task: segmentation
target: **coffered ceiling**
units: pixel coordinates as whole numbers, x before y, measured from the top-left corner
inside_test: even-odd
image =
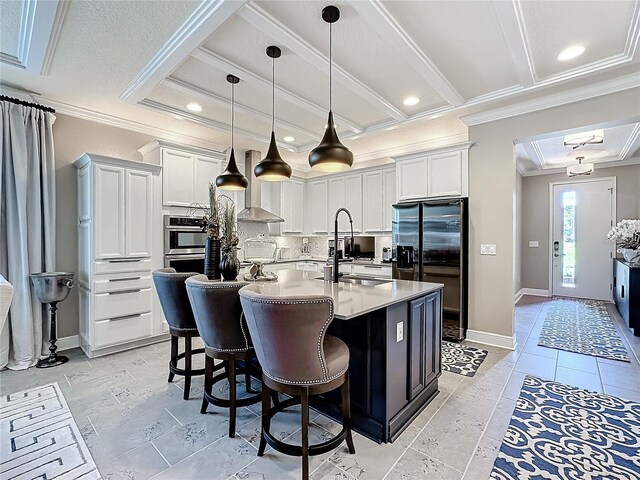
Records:
[[[238,147],[265,150],[271,126],[271,61],[264,52],[268,45],[278,45],[283,56],[276,60],[276,134],[286,160],[305,171],[307,152],[317,144],[326,122],[328,103],[328,25],[320,18],[327,1],[206,1],[111,2],[82,0],[73,2],[0,0],[2,82],[37,92],[36,99],[60,111],[138,129],[157,132],[223,150],[229,142],[230,86],[224,79],[229,72],[242,79],[236,90],[236,119]],[[339,136],[354,151],[356,163],[431,146],[465,140],[468,125],[542,108],[566,98],[581,98],[640,86],[638,40],[640,33],[640,3],[636,1],[396,1],[337,1],[342,17],[333,27],[333,106]],[[556,58],[564,48],[578,44],[586,51],[572,60],[560,61]],[[196,114],[185,107],[195,101],[204,108]],[[421,99],[410,107],[403,102],[409,95]],[[513,106],[527,103],[522,112]],[[32,33],[38,24],[41,34]]]

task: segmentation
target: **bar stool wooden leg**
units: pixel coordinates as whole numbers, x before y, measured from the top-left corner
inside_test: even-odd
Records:
[[[308,388],[304,388],[301,397],[302,425],[302,477],[304,480],[308,480],[309,476],[309,441],[308,437],[309,429],[309,397]]]
[[[236,415],[236,369],[235,358],[231,357],[228,361],[228,366],[229,396],[230,405],[229,426],[229,437],[233,439],[235,435]]]
[[[343,427],[344,428],[348,429],[346,438],[346,442],[348,447],[349,453],[355,454],[355,449],[352,436],[351,429],[351,420],[350,397],[349,377],[348,372],[345,375],[345,380],[341,387],[342,404],[341,408]]]
[[[270,430],[270,416],[271,412],[270,399],[273,393],[278,394],[275,392],[271,392],[269,387],[263,381],[262,388],[262,419],[261,423],[262,429],[258,451],[258,456],[263,456],[267,443],[265,437],[264,432]]]
[[[253,392],[251,386],[251,373],[250,375],[251,369],[251,361],[249,360],[245,360],[244,365],[245,363],[245,386],[246,392],[250,393]]]
[[[205,373],[204,390],[207,394],[211,395],[212,393],[213,373],[214,359],[208,356],[205,356]],[[209,403],[203,394],[203,400],[201,408],[201,414],[205,414]]]
[[[171,334],[171,347],[170,362],[173,367],[177,367],[178,347],[178,337]],[[174,372],[169,372],[168,382],[171,383],[175,376]]]
[[[190,336],[185,336],[185,376],[184,391],[183,400],[189,400],[190,391],[191,377],[192,359],[191,344],[192,340]]]

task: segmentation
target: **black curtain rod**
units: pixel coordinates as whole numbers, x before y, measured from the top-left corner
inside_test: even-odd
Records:
[[[10,97],[4,95],[0,95],[0,101],[6,101],[12,103],[35,108],[46,112],[55,113],[55,109],[48,107],[35,103],[27,102],[16,98]]]

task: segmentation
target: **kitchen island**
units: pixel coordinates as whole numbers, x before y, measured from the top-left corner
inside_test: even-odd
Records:
[[[293,270],[278,271],[278,282],[260,282],[260,291],[265,294],[289,297],[299,295],[328,295],[334,299],[334,319],[327,333],[340,337],[348,346],[351,353],[349,370],[353,429],[370,438],[380,442],[393,442],[398,436],[438,393],[438,379],[441,369],[442,284],[345,276],[336,284],[323,281],[316,272]],[[333,401],[316,407],[335,419],[340,420],[338,391],[327,396]]]

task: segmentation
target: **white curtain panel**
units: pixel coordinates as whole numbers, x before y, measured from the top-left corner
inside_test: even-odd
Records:
[[[48,316],[43,314],[43,307],[30,285],[29,273],[55,270],[55,169],[52,125],[55,120],[54,114],[35,108],[12,103],[7,101],[0,101],[0,150],[2,163],[0,171],[0,272],[15,288],[7,324],[0,335],[9,337],[9,354],[4,353],[0,359],[0,368],[6,367],[16,370],[25,369],[34,365],[43,353],[43,332],[48,333]]]

